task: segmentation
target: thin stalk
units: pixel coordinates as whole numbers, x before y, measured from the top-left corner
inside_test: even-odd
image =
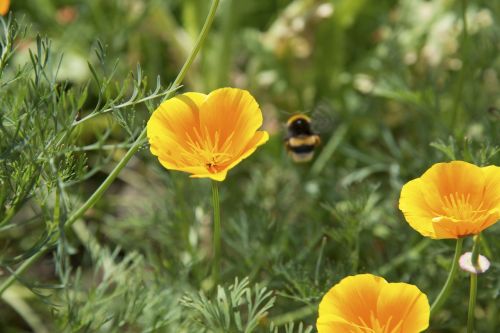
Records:
[[[480,236],[481,238],[481,234],[477,234],[479,235],[474,236],[473,240],[474,240],[472,253],[471,256],[471,260],[473,265],[477,270],[479,267],[479,261],[478,263],[479,257],[479,250],[480,246],[479,245],[481,241]]]
[[[218,66],[215,66],[215,81],[216,87],[225,86],[228,84],[229,69],[231,65],[233,37],[234,38],[235,23],[238,22],[238,17],[240,12],[239,7],[236,3],[236,0],[228,0],[225,7],[221,7],[224,9],[223,13],[228,13],[224,16],[224,20],[222,24],[222,34],[220,44],[218,48],[218,58],[220,61]]]
[[[448,296],[450,291],[457,271],[458,265],[458,261],[461,253],[463,242],[463,238],[459,238],[456,243],[455,252],[451,268],[446,281],[443,287],[431,306],[430,313],[431,316],[435,314],[444,303]]]
[[[395,268],[405,263],[413,257],[417,256],[420,252],[424,250],[431,243],[431,239],[425,238],[418,243],[413,247],[407,251],[391,259],[388,263],[384,265],[378,270],[377,275],[384,276]]]
[[[314,278],[315,284],[317,286],[319,282],[319,274],[323,256],[323,254],[327,239],[328,238],[324,237],[323,236],[321,246],[317,262],[316,263]]]
[[[307,317],[317,312],[318,308],[317,305],[308,305],[303,307],[272,318],[271,317],[269,321],[273,323],[276,326],[280,326],[285,324],[291,322],[297,321]]]
[[[32,332],[37,333],[49,333],[49,330],[44,326],[44,322],[42,319],[27,302],[23,299],[22,294],[24,290],[9,290],[2,295],[2,300],[13,308],[24,320],[30,327]]]
[[[467,16],[466,18],[467,12],[467,0],[461,0],[462,17],[463,25],[463,35],[464,43],[468,42],[467,41],[468,33],[468,29]]]
[[[115,111],[119,109],[132,106],[143,103],[145,102],[159,97],[166,96],[168,99],[172,94],[174,92],[180,88],[180,86],[176,86],[172,85],[173,88],[161,93],[153,93],[150,95],[140,99],[134,101],[132,97],[130,100],[120,104],[104,109],[98,112],[88,114],[88,115],[80,119],[73,122],[72,126],[77,126],[82,123],[101,115]]]
[[[462,67],[459,74],[458,82],[458,86],[454,100],[452,112],[451,128],[457,128],[458,112],[459,105],[462,103],[462,99],[466,74],[468,70],[468,56],[467,52],[468,48],[468,35],[467,10],[467,0],[461,0],[461,16],[463,24],[462,39],[462,47],[461,53]]]
[[[0,56],[0,78],[1,78],[8,59],[12,53],[14,37],[16,37],[11,35],[14,34],[11,27],[12,19],[12,15],[10,13],[6,24],[3,18],[0,22],[2,24],[5,35],[5,42],[0,39],[2,48],[2,52]]]
[[[470,293],[468,311],[467,332],[468,333],[472,333],[474,330],[474,311],[476,303],[477,285],[477,274],[473,273],[471,273],[470,278]]]
[[[89,208],[93,207],[107,189],[113,182],[118,175],[132,157],[140,148],[144,139],[146,138],[146,129],[145,127],[131,147],[99,187],[87,200],[84,204],[71,215],[65,223],[65,228],[71,227]],[[184,78],[188,70],[192,64],[202,45],[206,37],[214,19],[220,0],[213,0],[205,22],[201,32],[188,58],[181,69],[178,75],[172,84],[172,88],[178,87]],[[30,258],[25,261],[15,272],[0,285],[0,295],[15,281],[16,277],[20,275],[48,251],[52,247],[49,245],[44,247]],[[175,91],[173,90],[165,96],[165,99],[170,98]]]
[[[476,303],[477,289],[477,273],[470,273],[470,290],[468,312],[467,329],[467,333],[472,333],[474,330],[474,312]],[[479,254],[480,234],[474,237],[474,242],[472,254],[472,258],[471,258],[473,266],[477,269],[479,266],[478,262]]]
[[[2,295],[5,290],[9,288],[20,275],[21,275],[39,259],[50,249],[53,247],[51,246],[47,246],[47,245],[43,247],[31,257],[25,261],[0,285],[0,295]]]
[[[220,209],[220,202],[219,195],[218,186],[216,181],[212,181],[212,197],[214,218],[213,221],[213,257],[212,276],[214,284],[217,284],[219,279],[220,267],[221,241],[221,232]]]

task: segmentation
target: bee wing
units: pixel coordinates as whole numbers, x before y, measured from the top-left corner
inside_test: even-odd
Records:
[[[314,132],[320,134],[328,132],[332,130],[334,123],[334,112],[333,108],[330,103],[325,100],[322,100],[315,106],[312,112],[311,117],[312,118],[311,127]]]

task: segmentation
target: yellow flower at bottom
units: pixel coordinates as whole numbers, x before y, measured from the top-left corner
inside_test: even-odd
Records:
[[[267,132],[258,130],[262,125],[263,119],[261,111],[256,101],[248,91],[234,88],[224,88],[213,91],[208,95],[191,92],[179,95],[164,102],[154,111],[147,125],[147,134],[153,155],[157,156],[161,164],[168,169],[192,173],[191,177],[202,178],[209,178],[219,181],[224,180],[228,170],[232,168],[255,151],[257,147],[265,143],[269,137]]]
[[[6,15],[9,9],[10,4],[10,0],[0,0],[0,15]]]
[[[429,323],[430,309],[427,297],[416,286],[404,283],[389,283],[383,278],[369,274],[361,274],[353,276],[348,276],[331,288],[323,298],[319,306],[319,316],[317,322],[318,333],[417,333],[426,329]]]
[[[462,161],[455,161],[448,163],[436,163],[420,177],[409,182],[402,187],[399,206],[410,226],[424,236],[436,239],[453,238],[454,239],[477,234],[497,222],[500,218],[500,167],[494,166],[481,167]]]

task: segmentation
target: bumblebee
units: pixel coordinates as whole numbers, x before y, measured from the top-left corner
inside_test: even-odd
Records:
[[[285,139],[285,146],[289,154],[295,162],[308,162],[313,158],[315,149],[320,143],[320,136],[312,130],[311,123],[311,119],[307,116],[303,114],[295,114],[290,117],[287,122],[287,136]]]

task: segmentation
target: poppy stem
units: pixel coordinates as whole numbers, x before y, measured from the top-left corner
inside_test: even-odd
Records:
[[[474,311],[476,303],[477,285],[477,274],[473,273],[471,273],[470,278],[470,293],[468,311],[467,329],[467,333],[472,333],[474,330]]]
[[[467,333],[472,333],[474,330],[474,312],[476,303],[477,287],[477,273],[471,273],[470,278],[470,293],[468,311],[467,329]],[[472,252],[472,256],[471,260],[473,265],[475,268],[479,267],[478,259],[479,255],[480,233],[478,235],[474,237],[474,243]]]
[[[451,268],[446,281],[443,287],[431,306],[430,313],[431,316],[435,314],[444,303],[448,296],[450,291],[457,271],[458,265],[458,261],[462,250],[463,238],[459,238],[456,243],[455,252]]]
[[[213,211],[214,215],[213,224],[213,255],[212,278],[214,283],[217,284],[219,279],[220,265],[221,241],[221,232],[220,209],[220,202],[219,195],[218,186],[216,181],[212,181],[212,191]]]
[[[473,242],[474,240],[471,258],[472,265],[477,269],[480,268],[479,263],[479,258],[480,238],[481,234],[480,233],[473,237]]]

